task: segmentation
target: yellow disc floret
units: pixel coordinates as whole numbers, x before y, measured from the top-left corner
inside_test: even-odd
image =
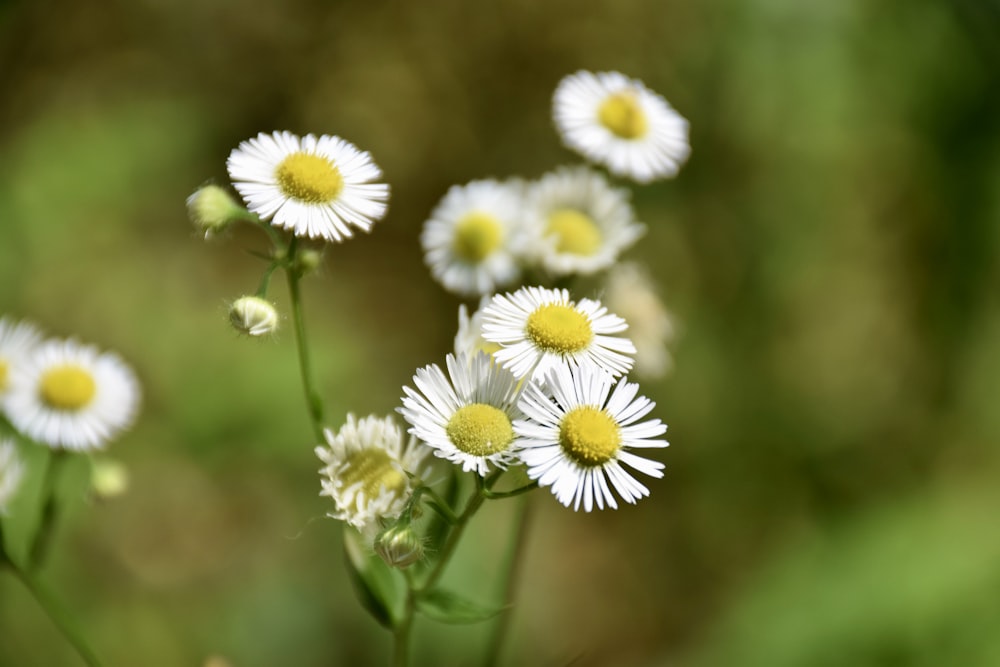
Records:
[[[527,319],[526,334],[535,345],[545,351],[567,354],[585,349],[593,340],[593,332],[588,318],[569,305],[557,304],[546,304],[536,309]]]
[[[91,373],[84,369],[75,365],[64,365],[51,368],[42,375],[40,382],[40,397],[50,407],[61,410],[78,410],[87,406],[92,400],[96,393],[96,384]]]
[[[563,208],[553,211],[548,218],[548,232],[556,237],[556,248],[558,252],[586,256],[590,256],[600,249],[602,241],[601,231],[591,217],[576,209],[570,208]]]
[[[569,411],[562,419],[559,432],[559,443],[566,455],[579,464],[586,467],[601,466],[614,458],[621,446],[621,439],[618,424],[606,411],[590,406],[582,406]]]
[[[456,411],[446,425],[446,433],[449,439],[460,451],[473,456],[487,456],[505,451],[510,445],[514,438],[511,420],[505,412],[491,405],[479,403],[475,403],[463,407]]]
[[[322,156],[298,152],[287,156],[276,168],[275,175],[279,186],[283,193],[290,198],[314,204],[327,203],[333,201],[340,193],[344,185],[342,176],[338,168],[328,159]]]
[[[0,392],[4,391],[7,385],[8,365],[4,360],[0,359]]]
[[[646,135],[648,128],[648,120],[635,95],[629,92],[620,92],[610,96],[602,102],[598,110],[598,116],[599,122],[615,135],[623,139],[638,139]]]
[[[456,255],[466,261],[476,263],[480,262],[491,254],[502,243],[503,231],[501,225],[493,216],[479,211],[473,211],[461,218],[456,225],[453,244],[453,249]]]
[[[346,489],[360,484],[359,497],[363,497],[369,501],[379,496],[383,487],[397,497],[401,497],[407,490],[408,482],[406,475],[399,468],[387,452],[377,448],[365,448],[355,453],[351,456],[347,465],[339,475]]]

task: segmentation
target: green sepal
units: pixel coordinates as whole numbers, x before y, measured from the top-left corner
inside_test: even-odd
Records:
[[[503,608],[488,607],[475,603],[449,591],[441,589],[434,589],[420,595],[416,601],[418,610],[429,618],[439,622],[453,624],[468,624],[480,622],[494,617],[501,612]]]
[[[401,607],[402,592],[391,569],[377,556],[371,553],[364,547],[360,533],[352,528],[344,527],[344,545],[345,559],[352,584],[359,601],[381,626],[392,629],[400,616],[397,611]]]

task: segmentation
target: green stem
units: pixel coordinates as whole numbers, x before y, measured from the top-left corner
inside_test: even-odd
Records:
[[[467,503],[465,508],[453,528],[440,552],[438,560],[433,568],[421,586],[414,592],[419,595],[433,588],[442,574],[458,543],[470,518],[476,512],[486,499],[485,488],[481,478],[477,476],[477,488]]]
[[[69,614],[56,599],[33,574],[19,567],[8,558],[6,563],[29,591],[65,638],[89,667],[101,667],[102,664],[91,649],[76,626]]]
[[[525,486],[508,491],[496,492],[486,489],[484,490],[484,494],[487,499],[503,499],[517,496],[528,492],[538,488],[538,481],[534,481]]]
[[[51,452],[43,483],[42,491],[43,505],[40,521],[29,551],[28,569],[33,571],[39,569],[46,560],[51,543],[57,516],[56,480],[63,463],[68,456],[65,450],[58,449]]]
[[[288,248],[288,262],[285,266],[290,292],[291,303],[295,333],[298,352],[300,373],[308,409],[312,424],[316,441],[321,443],[324,439],[323,428],[323,406],[312,380],[309,349],[307,343],[303,313],[300,286],[301,273],[295,268],[296,239],[293,238]]]
[[[417,595],[412,576],[409,571],[404,569],[403,573],[406,579],[407,587],[403,616],[394,628],[393,667],[406,667],[408,663],[409,639],[416,608],[416,599]]]
[[[532,516],[530,498],[526,498],[521,504],[515,523],[514,537],[508,559],[506,581],[504,585],[503,607],[495,624],[483,663],[485,667],[496,667],[499,663],[499,659],[510,626],[515,595],[523,559],[528,531]]]
[[[260,298],[265,298],[269,287],[270,280],[274,271],[280,266],[280,262],[274,259],[262,275],[257,291],[255,295]]]

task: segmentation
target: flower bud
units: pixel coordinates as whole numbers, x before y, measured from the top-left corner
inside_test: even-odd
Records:
[[[200,188],[187,199],[187,207],[190,219],[198,229],[204,232],[207,237],[222,230],[231,223],[246,217],[247,211],[242,207],[221,187],[213,185],[208,185]]]
[[[230,322],[237,331],[256,337],[271,334],[277,329],[279,317],[276,309],[270,302],[255,296],[245,296],[236,300],[232,305],[229,312]]]
[[[129,477],[127,468],[121,462],[109,459],[94,459],[91,474],[91,488],[95,498],[102,500],[109,499],[121,495],[127,491],[129,484]]]
[[[376,536],[374,543],[374,549],[384,562],[392,567],[403,569],[422,559],[424,554],[423,545],[421,539],[409,525],[402,525],[396,524],[384,530]]]
[[[311,248],[306,248],[298,251],[297,258],[297,263],[300,270],[303,275],[314,271],[321,265],[323,258],[322,250]]]

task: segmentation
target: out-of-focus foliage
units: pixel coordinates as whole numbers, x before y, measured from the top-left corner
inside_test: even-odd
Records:
[[[331,426],[348,412],[389,414],[416,367],[441,360],[455,331],[457,303],[428,276],[416,241],[424,218],[449,185],[490,176],[534,176],[577,159],[560,147],[549,117],[550,96],[559,78],[580,68],[625,71],[661,93],[692,123],[692,158],[674,181],[636,189],[635,205],[650,232],[629,257],[647,263],[681,328],[673,376],[642,387],[670,428],[666,476],[636,508],[579,516],[537,493],[507,663],[599,665],[993,665],[1000,661],[995,481],[1000,473],[1000,275],[1000,10],[992,0],[705,1],[287,2],[44,0],[0,3],[0,311],[118,351],[135,366],[145,386],[143,417],[109,452],[126,463],[133,484],[125,497],[98,503],[83,498],[84,461],[71,468],[48,581],[63,594],[108,665],[198,665],[217,654],[237,667],[385,663],[388,637],[356,604],[344,566],[339,527],[325,513],[289,329],[270,342],[238,338],[225,323],[227,302],[255,289],[262,263],[243,250],[265,247],[253,230],[240,228],[206,244],[186,222],[184,199],[205,180],[226,184],[225,157],[239,141],[266,130],[339,134],[372,153],[393,189],[389,216],[368,235],[327,249],[322,273],[306,281],[306,315]],[[0,574],[0,666],[72,665],[75,657],[18,582]],[[446,582],[477,601],[493,600],[514,506],[496,503],[474,524]],[[419,664],[455,664],[483,644],[487,626],[438,626],[428,621],[417,625]],[[15,544],[34,522],[43,452],[26,453],[32,475],[12,509],[8,538]],[[285,285],[276,279],[272,296],[286,313]]]

